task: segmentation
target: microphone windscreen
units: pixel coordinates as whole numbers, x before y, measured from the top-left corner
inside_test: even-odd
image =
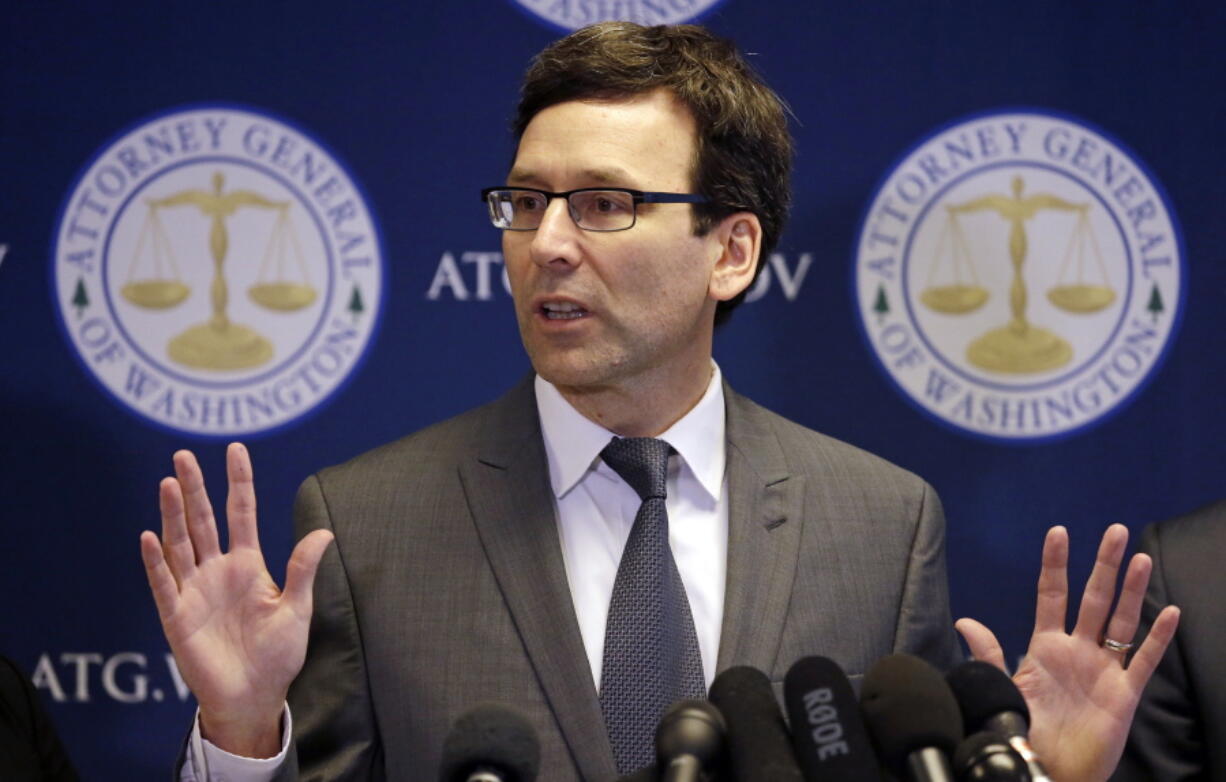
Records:
[[[784,691],[795,756],[806,780],[810,782],[829,782],[881,780],[881,772],[860,713],[860,708],[849,680],[837,663],[825,657],[811,656],[800,659],[792,666],[785,678]]]
[[[717,769],[724,754],[726,726],[721,714],[711,702],[685,699],[673,703],[662,717],[656,731],[655,740],[659,768],[666,768],[677,759],[687,756],[695,761],[704,775],[713,773]]]
[[[1029,713],[1024,698],[1009,676],[998,668],[986,662],[972,660],[960,664],[947,675],[947,680],[959,704],[967,730],[972,731],[982,730],[987,720],[1003,712],[1013,712],[1021,715],[1029,724]]]
[[[885,764],[900,775],[911,752],[931,747],[951,755],[962,737],[962,720],[958,705],[945,679],[932,665],[912,655],[894,654],[877,661],[866,673],[861,690],[861,707],[872,740]]]
[[[958,779],[967,782],[1032,782],[1026,762],[1004,737],[996,733],[982,731],[970,735],[959,744],[954,754],[953,767]]]
[[[440,782],[465,782],[472,772],[479,769],[492,769],[501,773],[505,782],[533,782],[538,775],[540,750],[536,732],[525,717],[511,708],[498,704],[480,704],[457,719],[445,741],[439,776]]]
[[[732,776],[738,782],[804,782],[792,753],[788,732],[768,678],[761,671],[747,666],[739,666],[726,670],[717,676],[711,687],[709,699],[723,715],[727,728],[727,740]]]

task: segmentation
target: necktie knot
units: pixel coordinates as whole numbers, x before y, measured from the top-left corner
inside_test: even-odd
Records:
[[[651,498],[665,499],[667,494],[666,485],[669,454],[673,451],[667,442],[654,438],[615,438],[601,451],[601,457],[639,496],[642,501]]]

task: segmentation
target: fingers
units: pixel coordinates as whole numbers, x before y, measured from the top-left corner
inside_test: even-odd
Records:
[[[1064,632],[1066,619],[1068,590],[1067,569],[1069,546],[1067,530],[1061,526],[1056,526],[1049,529],[1044,542],[1041,571],[1039,576],[1036,609],[1035,633],[1046,632]]]
[[[966,642],[974,659],[990,663],[1008,674],[1003,649],[992,631],[981,623],[973,619],[963,618],[955,622],[955,627]]]
[[[309,616],[312,610],[312,590],[319,563],[328,546],[333,541],[333,534],[326,530],[315,530],[307,535],[295,546],[287,566],[286,581],[283,596],[300,616]]]
[[[181,487],[176,479],[168,477],[162,480],[159,486],[159,503],[162,520],[162,548],[165,560],[174,580],[180,584],[196,571],[196,560],[193,546],[188,533]],[[142,535],[142,552],[144,544]]]
[[[198,564],[221,554],[217,530],[211,504],[208,498],[202,473],[195,457],[190,451],[180,450],[174,454],[173,459],[176,474],[182,493],[183,504],[186,515],[188,534],[194,548],[195,560]]]
[[[1138,694],[1148,681],[1165,653],[1176,631],[1181,613],[1179,607],[1168,605],[1159,613],[1146,637],[1133,656],[1127,668],[1127,676]]]
[[[229,530],[230,548],[245,547],[259,550],[256,502],[251,459],[246,447],[240,443],[232,443],[228,447],[226,457],[228,484],[228,491],[226,511]]]
[[[159,615],[163,622],[174,613],[178,598],[178,587],[163,555],[163,551],[156,535],[150,531],[144,531],[140,537],[141,554],[148,580]]]
[[[1138,554],[1131,559],[1125,575],[1123,586],[1114,612],[1104,631],[1106,637],[1125,643],[1132,642],[1138,626],[1145,593],[1152,569],[1152,561],[1148,555]]]
[[[1128,538],[1127,528],[1120,524],[1113,524],[1105,531],[1097,553],[1096,560],[1082,597],[1077,621],[1072,636],[1097,643],[1106,627],[1108,615],[1114,601],[1118,573],[1124,554]],[[1130,638],[1117,638],[1116,640],[1127,642]],[[1132,628],[1135,633],[1135,621]]]

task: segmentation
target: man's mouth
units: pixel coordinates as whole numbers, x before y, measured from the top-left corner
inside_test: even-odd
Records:
[[[587,310],[576,304],[569,302],[543,302],[540,307],[540,311],[547,319],[554,320],[559,320],[576,319],[584,317],[588,314]]]

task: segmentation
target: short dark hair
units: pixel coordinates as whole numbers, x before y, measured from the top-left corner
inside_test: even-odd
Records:
[[[706,204],[693,206],[695,234],[704,235],[729,214],[744,211],[756,214],[762,225],[762,244],[754,280],[777,243],[789,210],[792,141],[787,128],[786,105],[752,69],[732,43],[697,25],[646,26],[614,21],[587,26],[551,44],[535,57],[526,72],[512,129],[518,141],[534,116],[548,107],[571,100],[628,98],[662,88],[668,90],[691,111],[697,126],[697,145],[692,177],[693,189],[711,200]],[[744,292],[731,300],[718,303],[714,323],[724,322],[744,297]]]

